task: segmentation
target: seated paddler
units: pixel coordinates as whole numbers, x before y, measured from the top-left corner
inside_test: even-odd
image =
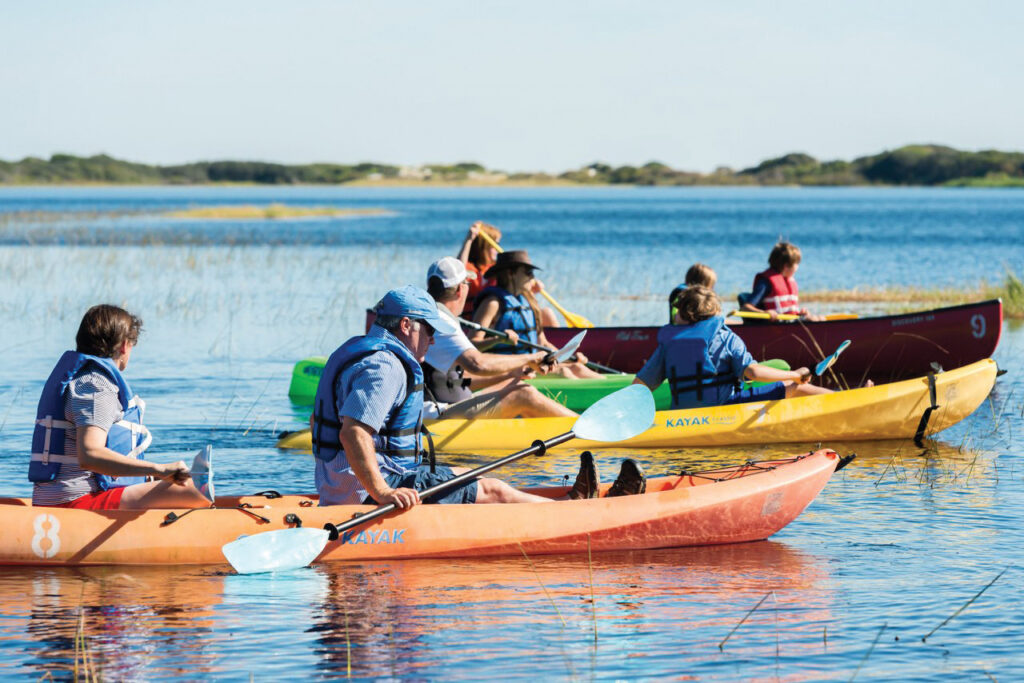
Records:
[[[422,289],[408,286],[388,292],[374,307],[376,318],[367,335],[350,338],[329,357],[318,387],[311,424],[316,483],[321,505],[350,504],[394,504],[402,509],[420,503],[419,492],[453,478],[466,469],[426,465],[422,422],[424,377],[420,364],[436,334],[452,334],[457,326],[447,317],[442,315],[433,299]],[[431,498],[428,503],[510,503],[551,502],[551,499],[520,491],[495,478],[477,478],[456,489]],[[597,475],[588,453],[568,498],[593,498],[597,490]],[[628,493],[641,486],[636,483]]]
[[[806,366],[792,371],[780,370],[756,363],[741,339],[725,325],[718,297],[711,289],[700,285],[683,288],[673,303],[675,317],[672,324],[662,327],[658,334],[658,348],[636,376],[635,383],[642,383],[654,390],[668,380],[672,398],[671,409],[681,409],[778,399],[831,392],[827,389],[810,384],[811,372]],[[761,386],[742,388],[742,380],[768,383]]]
[[[458,322],[475,276],[459,259],[445,257],[431,264],[427,273],[427,290],[436,303],[439,313],[450,320],[455,328],[452,333],[436,330],[422,366],[425,378],[425,418],[502,418],[517,417],[576,416],[574,412],[543,394],[533,386],[524,382],[523,378],[533,373],[546,373],[551,366],[544,363],[547,351],[535,351],[525,354],[503,354],[482,352],[469,339]]]
[[[513,354],[528,354],[534,350],[530,345],[554,350],[544,335],[539,309],[533,293],[534,274],[538,267],[533,264],[525,250],[514,250],[498,254],[495,264],[485,273],[485,277],[492,278],[496,284],[485,288],[477,296],[474,309],[474,321],[483,327],[499,330],[508,335],[510,341],[495,344],[487,350],[494,353]],[[552,374],[573,378],[593,378],[602,376],[586,367],[586,358],[577,352],[577,361],[561,363],[551,371]],[[477,331],[470,338],[478,343],[485,340],[485,332]]]
[[[141,319],[114,305],[96,305],[85,313],[76,336],[76,350],[63,353],[45,383],[37,408],[28,478],[33,482],[33,505],[99,510],[208,507],[212,502],[196,488],[185,462],[155,463],[143,458],[153,439],[143,422],[144,402],[132,389],[124,374],[142,328]]]

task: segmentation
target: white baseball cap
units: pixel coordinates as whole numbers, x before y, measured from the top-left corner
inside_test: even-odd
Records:
[[[439,278],[445,288],[453,287],[462,283],[463,281],[476,279],[476,274],[468,271],[462,261],[454,257],[447,256],[431,264],[428,270],[427,277],[427,283],[433,277]]]

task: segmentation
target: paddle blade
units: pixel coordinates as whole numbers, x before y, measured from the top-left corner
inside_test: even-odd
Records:
[[[594,328],[595,326],[590,320],[579,314],[571,313],[567,311],[563,311],[563,317],[565,318],[567,326],[571,328]]]
[[[234,569],[241,574],[291,570],[306,566],[322,552],[328,541],[328,533],[325,529],[305,528],[292,528],[271,531],[245,536],[222,546],[222,552]]]
[[[551,356],[554,361],[559,363],[564,362],[572,357],[577,351],[586,335],[586,329],[576,335],[559,350]]]
[[[844,340],[832,354],[821,361],[815,368],[815,375],[820,376],[824,374],[835,362],[839,356],[850,344],[850,340]]]
[[[633,384],[602,398],[581,414],[573,427],[573,431],[577,437],[588,440],[607,442],[615,442],[628,439],[645,431],[652,426],[655,414],[655,403],[652,393],[644,384]]]

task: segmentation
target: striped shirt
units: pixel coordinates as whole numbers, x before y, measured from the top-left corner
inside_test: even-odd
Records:
[[[74,424],[77,428],[65,430],[65,455],[78,456],[77,430],[93,425],[109,432],[112,425],[121,419],[123,414],[118,396],[118,388],[107,376],[99,372],[87,372],[69,382],[64,397],[64,410],[65,420]],[[32,505],[55,505],[69,502],[89,493],[96,493],[100,490],[91,471],[82,469],[78,465],[64,463],[55,481],[34,484]]]

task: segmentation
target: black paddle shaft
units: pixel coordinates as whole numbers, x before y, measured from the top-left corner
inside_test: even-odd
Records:
[[[460,317],[456,319],[462,326],[489,334],[506,340],[510,340],[510,336],[501,331],[494,329],[485,327],[475,322]],[[621,371],[593,362],[587,362],[586,366],[593,370],[609,374],[626,374]],[[517,343],[531,349],[543,351],[551,353],[551,349],[533,343],[523,339],[519,339]],[[374,313],[373,309],[367,309],[367,314]]]
[[[476,468],[418,493],[423,501],[432,496],[458,487],[488,472],[515,461],[534,454],[544,455],[547,449],[564,443],[576,437],[573,430],[545,441],[537,440],[529,447],[493,462]],[[338,524],[326,523],[323,528],[329,532],[329,540],[336,541],[342,532],[347,531],[398,509],[396,504],[389,503],[367,513],[359,515],[345,522]]]
[[[505,333],[498,330],[485,327],[477,323],[460,318],[459,321],[462,325],[471,329],[482,331],[488,334],[508,340],[509,336]],[[609,374],[625,374],[620,371],[600,364],[588,361],[586,364],[590,369]],[[520,338],[517,343],[532,349],[550,352],[552,350]]]

